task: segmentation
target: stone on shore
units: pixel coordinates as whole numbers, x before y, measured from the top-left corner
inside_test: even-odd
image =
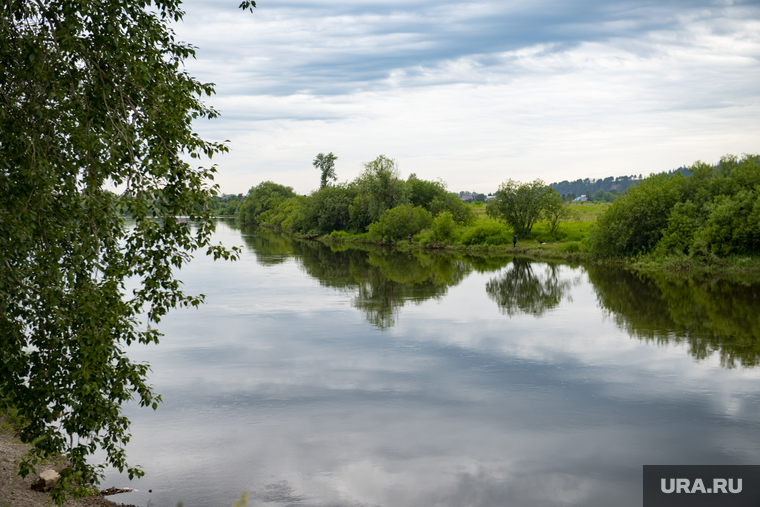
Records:
[[[53,488],[60,478],[59,474],[53,470],[45,470],[40,474],[39,479],[32,484],[31,488],[35,490],[45,492],[49,491]]]

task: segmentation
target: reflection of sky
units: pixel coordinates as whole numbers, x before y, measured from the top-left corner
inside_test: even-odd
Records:
[[[715,357],[697,364],[680,346],[657,347],[625,336],[596,306],[593,290],[584,279],[572,289],[572,298],[540,318],[527,315],[506,318],[484,292],[486,282],[499,273],[472,274],[440,299],[402,307],[397,326],[381,333],[351,305],[351,295],[326,288],[304,274],[294,260],[263,268],[248,251],[238,263],[215,263],[201,255],[182,274],[187,290],[206,293],[208,302],[202,309],[177,311],[160,326],[166,335],[159,346],[133,348],[132,358],[152,363],[151,381],[166,400],[157,412],[129,408],[134,438],[127,449],[132,462],[143,464],[147,476],[133,484],[139,491],[116,499],[121,502],[172,506],[181,500],[186,506],[229,505],[245,489],[253,495],[251,505],[411,506],[576,505],[641,505],[641,464],[745,464],[757,462],[758,374],[752,370],[723,370]],[[242,243],[238,232],[221,228],[220,233],[228,245]],[[110,475],[104,486],[124,486],[127,481]],[[564,266],[561,276],[575,280],[580,272]]]

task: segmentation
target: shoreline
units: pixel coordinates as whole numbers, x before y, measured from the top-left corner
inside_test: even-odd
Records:
[[[430,254],[442,253],[450,255],[464,255],[488,257],[507,257],[514,256],[525,257],[535,260],[554,261],[577,265],[587,264],[619,267],[641,275],[657,275],[669,278],[700,278],[723,279],[744,284],[760,281],[760,254],[752,256],[747,255],[741,256],[737,255],[721,258],[714,255],[704,258],[690,257],[686,255],[655,258],[650,254],[636,257],[600,257],[581,250],[580,241],[550,242],[539,245],[534,241],[528,246],[520,246],[520,240],[516,248],[510,245],[457,245],[436,243],[425,245],[401,240],[394,243],[383,243],[379,238],[370,238],[365,234],[357,235],[341,231],[330,234],[305,236],[286,233],[282,229],[263,224],[242,224],[238,223],[238,227],[257,227],[278,233],[297,241],[308,241],[319,242],[331,247],[393,249],[399,251],[418,251]],[[218,218],[237,222],[237,217],[227,216]]]
[[[25,479],[18,475],[18,462],[32,445],[19,442],[13,430],[9,431],[5,428],[0,431],[0,507],[48,507],[56,505],[51,501],[49,493],[32,490],[31,486],[38,476],[30,473]],[[118,503],[105,498],[101,493],[77,499],[68,498],[61,507],[138,507],[132,504]],[[48,465],[37,467],[40,473],[48,468],[57,472],[66,467],[65,463],[57,460]],[[0,414],[0,422],[4,419]]]
[[[727,258],[720,258],[716,256],[702,260],[684,255],[655,259],[645,256],[630,258],[597,257],[580,250],[566,247],[579,243],[548,243],[540,245],[523,246],[495,245],[443,245],[432,247],[415,243],[398,242],[394,244],[385,244],[369,241],[356,241],[334,238],[326,235],[315,238],[301,238],[290,236],[297,240],[306,241],[317,241],[330,246],[388,248],[400,251],[421,251],[427,253],[439,252],[451,255],[464,255],[490,257],[525,257],[537,260],[562,262],[577,265],[589,264],[619,267],[638,274],[661,275],[668,277],[711,277],[744,283],[760,281],[760,258],[748,256],[734,256]]]

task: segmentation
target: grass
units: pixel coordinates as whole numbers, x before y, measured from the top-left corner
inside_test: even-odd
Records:
[[[490,218],[485,211],[485,206],[473,206],[476,219],[471,225],[458,227],[452,240],[444,243],[429,240],[430,233],[416,234],[411,245],[405,238],[391,244],[383,243],[380,238],[373,237],[368,233],[357,234],[340,231],[314,239],[331,244],[332,248],[382,247],[393,247],[404,250],[437,250],[449,253],[483,256],[511,256],[516,255],[540,259],[559,260],[572,263],[583,262],[622,266],[641,273],[654,272],[665,272],[675,276],[717,276],[739,280],[757,280],[760,276],[760,256],[736,256],[724,258],[693,258],[685,256],[655,257],[651,255],[634,258],[597,258],[584,250],[582,241],[589,233],[598,217],[608,208],[609,203],[587,203],[572,203],[570,217],[561,221],[555,234],[551,234],[548,222],[537,222],[528,237],[518,239],[516,249],[512,244],[513,230],[503,222]]]

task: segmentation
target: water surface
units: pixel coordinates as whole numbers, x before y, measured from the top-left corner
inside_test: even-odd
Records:
[[[283,506],[640,506],[643,464],[760,464],[760,376],[755,368],[760,356],[760,316],[757,286],[645,279],[618,270],[540,263],[518,258],[474,258],[376,250],[335,250],[318,243],[296,242],[269,231],[237,229],[220,222],[214,242],[245,246],[240,262],[222,263],[200,256],[180,273],[188,291],[207,294],[207,304],[198,309],[177,311],[163,321],[161,345],[133,347],[129,356],[152,363],[151,381],[165,401],[156,412],[129,406],[133,438],[127,450],[131,461],[143,465],[147,477],[131,482],[111,472],[103,486],[130,486],[140,490],[114,498],[118,501],[160,507],[230,505],[244,490],[250,492],[250,505]]]

